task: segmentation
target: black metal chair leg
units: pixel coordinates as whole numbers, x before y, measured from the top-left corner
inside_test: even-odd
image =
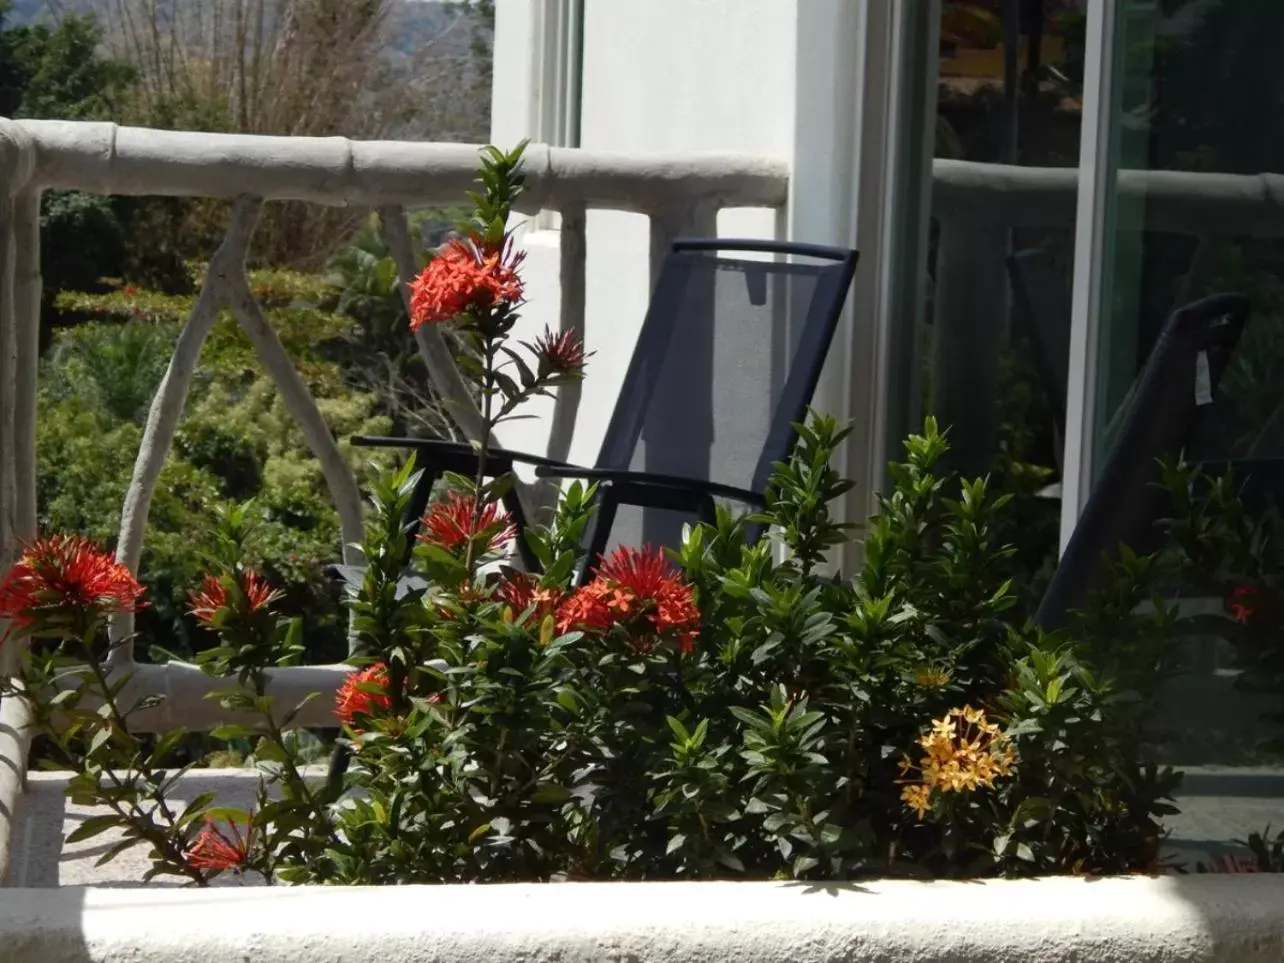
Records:
[[[517,549],[526,570],[531,573],[538,573],[542,571],[542,566],[527,542],[526,535],[529,523],[520,499],[515,489],[511,489],[503,496],[502,501],[511,518],[516,530]]]
[[[425,466],[415,487],[407,511],[405,522],[407,529],[407,545],[403,565],[409,565],[412,558],[416,534],[428,505],[432,491],[442,472],[440,468]]]
[[[707,496],[701,500],[698,513],[701,521],[712,526],[716,525],[717,515],[716,504],[712,496]]]
[[[613,486],[604,483],[599,489],[597,508],[586,559],[577,581],[578,585],[584,585],[591,581],[601,557],[604,554],[619,506],[619,497]]]

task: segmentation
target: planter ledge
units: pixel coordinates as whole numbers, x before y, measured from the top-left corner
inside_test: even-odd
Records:
[[[1213,961],[1235,963],[1284,959],[1284,877],[1243,876],[1036,880],[965,883],[875,882],[835,887],[780,883],[666,883],[347,888],[220,889],[215,891],[74,888],[0,891],[0,963],[108,963],[209,963],[341,960],[347,963],[486,963],[702,961],[709,963],[784,963],[966,961]]]

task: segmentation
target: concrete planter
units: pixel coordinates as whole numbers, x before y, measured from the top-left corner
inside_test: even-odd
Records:
[[[99,889],[11,890],[0,892],[0,963],[173,963],[341,961],[345,963],[542,963],[685,961],[811,963],[875,961],[1079,961],[1244,963],[1284,959],[1284,878],[1187,877],[1183,878],[1052,879],[1014,882],[954,883],[881,882],[835,887],[774,883],[682,883],[529,885],[192,891]]]

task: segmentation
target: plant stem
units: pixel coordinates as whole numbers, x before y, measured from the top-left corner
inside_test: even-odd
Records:
[[[329,815],[313,794],[296,766],[294,756],[285,744],[284,733],[273,716],[270,703],[266,702],[266,673],[260,670],[253,673],[254,689],[259,701],[263,703],[262,713],[269,739],[281,748],[284,759],[282,766],[285,784],[314,814],[331,842],[335,841],[333,828]],[[321,835],[314,832],[313,837]]]
[[[130,802],[130,812],[126,814],[116,800],[102,799],[110,808],[136,828],[164,857],[200,886],[207,886],[208,882],[204,874],[189,865],[182,849],[166,830],[156,824],[150,813],[145,812],[134,802]],[[112,692],[110,683],[98,659],[93,656],[91,647],[86,645],[89,656],[88,663],[109,713],[107,724],[128,738],[134,740]],[[139,751],[138,775],[152,785],[156,785],[154,773]],[[103,770],[116,788],[122,790],[126,787],[112,767],[107,766]],[[171,828],[176,828],[172,812],[161,802],[161,810]]]
[[[484,371],[482,389],[482,434],[479,441],[478,464],[474,482],[475,486],[471,522],[469,528],[470,535],[466,551],[465,564],[469,582],[473,580],[477,558],[477,540],[475,536],[483,511],[482,491],[485,481],[489,449],[494,425],[493,418],[493,400],[495,388],[494,370],[496,351],[496,342],[483,338]]]

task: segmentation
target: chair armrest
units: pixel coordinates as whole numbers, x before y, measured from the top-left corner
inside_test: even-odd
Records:
[[[441,439],[427,439],[400,437],[356,435],[351,438],[352,445],[359,447],[385,447],[409,449],[452,457],[470,456],[475,458],[478,452],[471,444]],[[567,467],[566,463],[545,457],[501,448],[488,449],[488,456],[502,462],[526,464],[554,468]]]
[[[535,474],[541,478],[570,478],[655,488],[664,488],[723,498],[761,507],[765,504],[765,496],[754,491],[702,480],[622,469],[582,468],[566,465],[537,467]]]

